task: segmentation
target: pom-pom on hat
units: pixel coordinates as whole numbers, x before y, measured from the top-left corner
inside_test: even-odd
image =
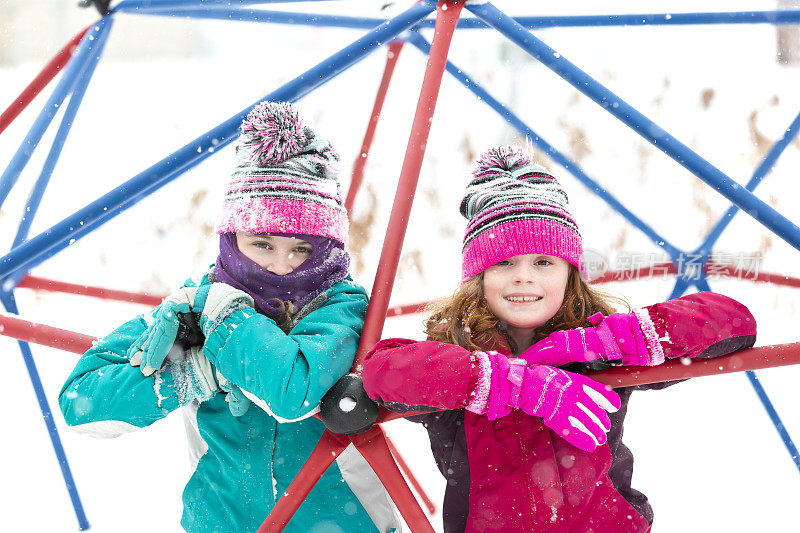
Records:
[[[301,152],[307,142],[303,126],[296,111],[289,103],[279,102],[273,103],[265,102],[254,107],[240,128],[242,134],[240,143],[250,151],[254,163],[260,166],[275,165]]]
[[[576,266],[585,278],[586,274],[582,259],[583,251],[582,240],[576,223],[568,209],[568,196],[558,182],[544,167],[532,162],[523,150],[510,146],[502,146],[485,151],[478,161],[460,207],[461,214],[469,221],[464,238],[462,261],[462,282],[466,280],[498,262],[517,255],[530,254],[541,254],[559,257]]]
[[[327,140],[320,137],[309,127],[303,124],[291,103],[266,101],[256,105],[242,123],[236,147],[237,164],[227,188],[222,213],[215,229],[217,233],[236,232],[263,233],[295,233],[320,236],[346,242],[348,233],[348,219],[342,200],[337,176],[339,156]]]

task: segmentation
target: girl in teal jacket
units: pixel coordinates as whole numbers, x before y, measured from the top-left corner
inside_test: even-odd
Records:
[[[155,422],[181,407],[186,423],[192,473],[183,493],[184,509],[181,524],[187,532],[255,532],[306,461],[325,428],[313,415],[322,396],[352,365],[367,306],[367,293],[348,276],[349,257],[344,248],[348,227],[334,167],[339,158],[332,146],[302,124],[291,105],[265,102],[255,107],[243,122],[237,148],[237,165],[227,190],[222,216],[217,226],[221,249],[215,265],[198,280],[189,280],[154,310],[125,323],[93,346],[78,362],[58,397],[67,424],[93,436],[114,437]],[[394,531],[400,523],[376,475],[351,445],[324,474],[284,531],[299,532]]]

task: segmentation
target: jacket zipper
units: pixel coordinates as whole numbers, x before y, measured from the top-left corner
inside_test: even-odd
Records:
[[[513,418],[515,426],[515,432],[518,438],[522,457],[523,466],[523,470],[525,478],[525,483],[528,499],[528,508],[530,511],[528,515],[529,525],[529,530],[534,532],[533,519],[534,511],[532,489],[532,481],[530,478],[530,472],[528,454],[521,434],[519,430],[519,412],[515,410],[513,413]]]

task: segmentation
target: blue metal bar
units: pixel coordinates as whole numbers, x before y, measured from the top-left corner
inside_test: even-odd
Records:
[[[757,376],[754,371],[745,371],[750,382],[763,405],[780,436],[796,467],[800,470],[800,456],[797,449],[784,425]]]
[[[239,125],[251,107],[250,106],[159,162],[35,237],[16,247],[0,259],[0,278],[23,268],[31,268],[33,263],[56,246],[67,246],[69,241],[87,234],[86,226],[96,229],[99,225],[93,223],[102,217],[105,221],[126,209],[155,190],[159,186],[175,178],[236,138]],[[339,74],[366,56],[371,52],[411,27],[433,11],[436,6],[435,0],[423,0],[388,22],[372,30],[348,46],[268,95],[265,99],[279,101],[295,101]]]
[[[712,291],[705,275],[703,274],[700,279],[695,282],[695,286],[697,287],[699,291],[707,291],[711,292]]]
[[[157,9],[179,7],[183,6],[192,7],[224,7],[269,4],[298,3],[323,2],[332,1],[331,0],[124,0],[112,8],[112,11],[128,11],[142,9]]]
[[[769,172],[785,149],[796,137],[800,128],[800,114],[798,114],[779,140],[775,143],[754,172],[746,187],[751,193]],[[735,206],[731,206],[718,222],[701,245],[689,255],[697,255],[700,259],[699,261],[704,267],[707,263],[714,244],[740,208]],[[699,290],[711,290],[704,273],[702,279],[695,284]]]
[[[68,247],[74,242],[98,228],[118,214],[128,209],[146,197],[154,193],[170,183],[173,179],[178,177],[201,162],[203,159],[198,159],[182,169],[180,173],[171,179],[158,182],[144,193],[129,198],[121,202],[114,210],[108,209],[103,215],[92,222],[84,224],[72,231],[69,238],[58,242],[53,246],[26,263],[24,267],[14,271],[6,277],[0,279],[9,286],[16,287],[23,278],[27,275],[30,270],[43,263]]]
[[[67,65],[56,87],[25,138],[4,172],[0,178],[0,205],[2,205],[30,158],[44,133],[59,109],[66,96],[72,89],[76,81],[97,43],[97,38],[106,23],[106,19],[102,19],[83,37],[72,58]]]
[[[137,14],[156,16],[251,22],[333,27],[356,29],[368,29],[373,28],[385,22],[383,18],[369,18],[322,14],[311,14],[295,12],[256,10],[252,9],[222,8],[191,8],[179,7],[174,9],[137,10]]]
[[[691,283],[684,278],[679,275],[676,279],[674,287],[668,299],[669,300],[677,298],[681,296],[685,293],[687,289],[691,287]]]
[[[28,201],[12,248],[24,240],[48,182],[92,76],[100,58],[110,32],[113,20],[109,17],[105,23],[101,25],[95,37],[94,47],[87,53],[82,70],[79,74],[60,125],[42,171],[35,185]],[[60,439],[29,344],[25,342],[19,341],[20,348],[56,457],[81,530],[86,530],[90,528],[71,469]],[[0,296],[6,309],[11,313],[20,314],[11,289],[15,284],[3,287],[4,292]]]
[[[584,72],[491,4],[467,5],[467,8],[508,38],[621,121],[683,166],[763,225],[800,251],[800,228],[719,170]]]
[[[754,371],[747,370],[746,374],[753,388],[782,440],[788,452],[796,467],[800,470],[800,456],[796,447],[793,441],[776,410]],[[704,286],[698,285],[698,289],[712,291],[704,276],[703,280]]]
[[[596,15],[537,17],[514,17],[517,22],[528,29],[539,29],[561,27],[603,27],[626,26],[671,26],[694,25],[729,24],[796,24],[800,23],[800,9],[787,9],[785,10],[729,12],[682,13],[642,14]]]
[[[746,186],[747,190],[753,192],[763,179],[771,170],[775,163],[788,145],[795,139],[800,131],[800,114],[798,114],[793,121],[785,131],[783,135],[771,148],[753,174]],[[706,257],[710,254],[713,246],[736,214],[741,210],[735,205],[729,208],[696,251]]]
[[[800,9],[733,12],[601,15],[564,16],[521,16],[513,19],[527,29],[539,29],[589,27],[710,25],[717,24],[800,24]],[[155,3],[142,0],[128,0],[115,7],[115,11],[140,14],[200,18],[219,18],[231,20],[368,29],[384,22],[382,18],[367,18],[308,13],[243,9],[232,6],[224,2],[186,2],[179,0]],[[460,20],[456,29],[488,29],[488,25],[480,19],[467,17]],[[420,28],[433,28],[435,20],[427,19],[420,23]]]
[[[26,367],[36,395],[42,415],[66,485],[79,525],[80,530],[84,531],[89,529],[90,525],[84,511],[70,467],[56,427],[46,394],[28,343],[22,341],[18,341]],[[12,292],[0,289],[0,300],[9,313],[19,314],[16,302]]]
[[[610,206],[651,239],[656,245],[662,247],[675,261],[681,252],[653,229],[629,210],[599,184],[591,178],[573,161],[542,138],[507,107],[497,100],[462,70],[449,61],[446,65],[446,70],[476,96],[480,100],[496,111],[511,125],[540,149],[547,153],[550,158],[570,173]],[[424,54],[429,54],[430,44],[425,38],[416,31],[410,31],[403,39],[419,49]]]
[[[86,65],[80,74],[76,83],[55,138],[40,175],[33,188],[25,207],[19,227],[12,246],[14,248],[26,239],[30,228],[61,152],[96,67],[100,59],[111,29],[113,19],[109,16],[106,24],[99,32],[95,48],[87,57]]]

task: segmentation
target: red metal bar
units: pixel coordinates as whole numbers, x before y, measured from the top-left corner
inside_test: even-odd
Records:
[[[363,173],[388,89],[389,84],[401,50],[404,43],[403,41],[394,41],[388,45],[386,64],[378,90],[370,118],[359,153],[354,163],[351,180],[345,202],[345,208],[349,213],[352,209],[354,201],[363,180]]]
[[[351,181],[345,201],[345,208],[350,212],[363,180],[363,173],[388,89],[389,84],[403,45],[403,40],[390,43],[387,53],[387,60],[366,132],[357,158],[354,164]],[[434,514],[436,507],[417,480],[398,451],[387,437],[387,441],[394,456],[408,479],[430,512]],[[411,306],[401,306],[397,308],[392,308],[388,310],[389,315],[409,314]]]
[[[433,533],[434,531],[428,519],[404,479],[393,457],[383,432],[379,425],[375,425],[369,431],[350,437],[357,450],[362,454],[378,476],[412,532]]]
[[[394,70],[404,43],[403,41],[393,41],[388,47],[385,68],[381,79],[368,126],[358,155],[354,163],[351,180],[345,202],[345,208],[351,212],[355,199],[363,181],[364,170],[388,89]],[[427,494],[390,438],[386,434],[386,440],[391,452],[401,469],[428,510],[432,514],[436,512],[436,506]],[[392,307],[387,310],[387,316],[397,316],[421,312],[426,304],[409,304]]]
[[[800,364],[800,343],[787,343],[746,349],[712,359],[670,360],[656,367],[617,367],[588,374],[595,380],[617,387],[660,382],[681,379]],[[0,313],[0,334],[20,340],[81,354],[88,350],[98,339],[91,336],[43,324],[31,322],[6,313]],[[419,413],[415,412],[400,414],[381,409],[377,424]]]
[[[32,276],[27,276],[18,283],[18,288],[75,294],[95,297],[108,300],[129,302],[152,306],[159,305],[166,295],[157,295],[118,290],[72,283]],[[659,268],[659,273],[676,273],[675,267],[670,263],[661,263],[650,267],[627,270],[620,270],[608,272],[601,277],[591,281],[590,284],[596,284],[646,278],[656,276],[655,270]],[[769,283],[781,286],[800,287],[800,278],[771,273],[759,273],[749,277],[742,278],[757,282]],[[389,307],[386,312],[386,317],[400,316],[422,312],[431,302],[412,303]],[[732,266],[710,263],[706,268],[706,273],[713,268],[715,272],[728,277],[734,277],[738,275],[737,269]]]
[[[428,510],[430,514],[434,514],[437,508],[418,481],[389,436],[388,434],[385,434],[385,439],[391,453],[397,463],[405,476],[411,484],[413,488]]]
[[[424,302],[422,303],[412,304],[408,304],[390,307],[387,311],[386,315],[388,319],[388,317],[399,316],[423,312],[425,309],[432,302]]]
[[[29,275],[18,283],[17,288],[64,293],[88,296],[109,300],[136,303],[151,306],[160,305],[166,295],[158,295],[126,291],[72,283]],[[422,311],[429,303],[419,303],[417,304],[408,304],[392,307],[387,310],[387,316],[396,316],[416,313]]]
[[[464,4],[464,0],[443,0],[438,3],[434,36],[407,147],[384,243],[361,338],[353,367],[359,372],[365,353],[380,339],[387,311],[411,208],[417,185],[438,95],[454,30]]]
[[[317,445],[303,466],[287,489],[280,497],[272,510],[257,531],[257,533],[271,533],[281,531],[286,525],[319,479],[333,462],[344,450],[350,444],[350,440],[346,437],[334,434],[329,431],[325,430]]]
[[[671,360],[654,367],[617,367],[597,372],[587,373],[591,378],[615,388],[627,386],[706,376],[800,364],[800,343],[790,343],[745,349],[720,357],[709,359],[681,359]]]
[[[19,288],[25,288],[33,290],[40,290],[90,296],[103,299],[136,303],[152,306],[160,305],[165,296],[161,296],[90,286],[71,283],[49,279],[31,276],[27,276],[21,280],[17,286]]]
[[[601,371],[586,373],[593,379],[615,388],[708,376],[800,364],[800,343],[790,343],[745,349],[723,356],[711,359],[683,359],[669,360],[662,364],[654,367],[617,367]],[[418,412],[396,413],[382,409],[377,424],[422,413]]]
[[[791,277],[779,274],[759,272],[752,275],[752,277],[745,276],[741,278],[757,282],[769,283],[781,286],[800,287],[800,278]],[[729,277],[738,277],[739,273],[737,268],[729,265],[722,265],[711,263],[705,269],[707,273],[713,267],[714,271]]]
[[[680,360],[672,360],[656,367],[620,367],[590,374],[592,378],[614,387],[619,387],[789,365],[800,364],[800,343],[787,344],[753,348],[712,359],[693,359],[686,364]],[[422,510],[402,478],[380,426],[376,425],[366,433],[349,437],[378,475],[412,531],[433,531]],[[314,451],[276,506],[259,529],[258,533],[278,531],[286,524],[322,474],[346,447],[348,437],[334,435],[326,430]],[[31,342],[83,354],[96,339],[90,336],[31,322],[0,312],[0,334]],[[383,422],[417,413],[396,414],[382,409],[378,422]]]
[[[376,278],[361,340],[354,367],[358,372],[364,352],[379,339],[387,309],[412,202],[418,180],[431,122],[451,40],[465,0],[439,0],[434,37],[407,148]],[[378,475],[412,531],[434,532],[431,525],[406,483],[393,458],[380,426],[376,424],[368,432],[349,437]],[[258,532],[270,531],[267,521]],[[311,457],[302,468],[306,469],[313,461]],[[271,521],[277,506],[266,520]],[[350,187],[354,196],[357,188]],[[323,469],[315,476],[317,480],[322,473]],[[300,505],[299,501],[292,511]]]
[[[792,277],[779,274],[761,272],[749,275],[746,271],[744,277],[741,277],[741,268],[721,263],[709,262],[704,265],[704,272],[721,275],[729,278],[738,277],[757,282],[769,283],[781,286],[800,287],[800,278]],[[673,263],[665,262],[649,266],[632,269],[609,271],[589,283],[595,284],[620,281],[644,279],[666,274],[677,274],[677,268]]]
[[[0,335],[12,337],[24,341],[51,347],[79,354],[86,352],[97,339],[94,337],[46,325],[31,322],[6,313],[0,313]]]
[[[90,29],[91,24],[74,36],[48,63],[33,80],[0,116],[0,133],[5,130],[10,123],[17,117],[38,94],[58,73],[63,66],[67,64],[85,33]]]

